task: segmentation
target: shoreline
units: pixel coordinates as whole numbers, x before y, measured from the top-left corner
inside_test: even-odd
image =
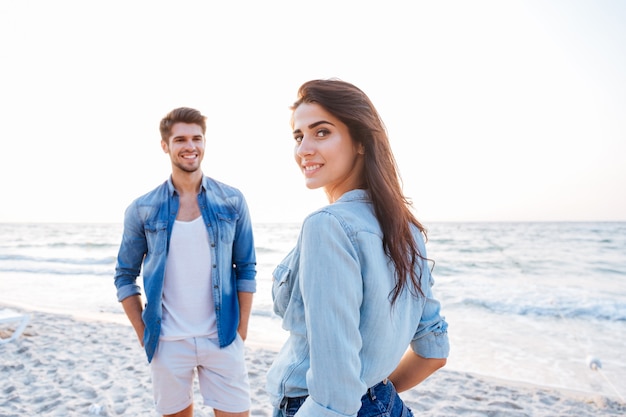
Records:
[[[104,313],[106,317],[95,314],[88,315],[57,313],[20,307],[14,303],[0,302],[0,309],[7,308],[30,314],[30,321],[24,332],[18,339],[0,346],[0,373],[3,377],[0,386],[5,398],[0,400],[0,416],[37,415],[61,416],[86,415],[109,415],[154,416],[149,371],[143,350],[139,345],[130,324],[108,319],[113,313]],[[400,395],[416,414],[422,416],[459,416],[492,415],[537,416],[571,415],[582,416],[618,416],[626,414],[626,404],[618,398],[597,394],[544,386],[452,370],[444,368],[413,389]],[[252,401],[251,415],[271,417],[271,406],[264,389],[265,375],[281,342],[258,339],[256,334],[250,334],[246,343],[246,358],[250,377]],[[196,388],[194,395],[195,411],[194,416],[213,416],[212,410],[202,405]],[[7,331],[5,325],[0,331]]]

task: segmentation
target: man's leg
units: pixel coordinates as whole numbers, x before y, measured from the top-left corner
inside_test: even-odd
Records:
[[[196,365],[195,346],[193,339],[172,341],[160,341],[156,352],[150,365],[156,409],[158,413],[164,416],[193,417],[193,392],[194,370]]]
[[[249,415],[249,411],[247,411],[236,413],[227,412],[214,409],[214,411],[215,417],[248,417]]]
[[[228,347],[220,348],[217,341],[197,339],[199,361],[201,365],[197,367],[200,390],[204,400],[204,404],[214,409],[216,417],[248,417],[251,404],[249,379],[244,355],[245,347],[242,339],[238,336]]]

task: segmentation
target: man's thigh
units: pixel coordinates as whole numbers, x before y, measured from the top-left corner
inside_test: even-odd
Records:
[[[246,413],[250,408],[251,403],[250,396],[250,388],[247,369],[245,361],[245,349],[243,341],[238,335],[234,342],[225,348],[220,348],[217,342],[206,339],[198,339],[198,373],[200,390],[204,400],[204,404],[210,406],[216,410],[216,417],[218,411],[230,413]]]
[[[197,365],[194,339],[186,339],[174,341],[160,341],[150,366],[152,378],[155,405],[158,412],[165,415],[176,413],[190,406],[193,402],[193,391],[194,371]]]

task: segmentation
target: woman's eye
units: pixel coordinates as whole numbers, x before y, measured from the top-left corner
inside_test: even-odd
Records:
[[[316,137],[323,137],[327,136],[330,132],[326,129],[321,129],[316,132]]]
[[[296,135],[298,136],[294,136],[294,140],[298,143],[300,143],[302,140],[302,135]]]

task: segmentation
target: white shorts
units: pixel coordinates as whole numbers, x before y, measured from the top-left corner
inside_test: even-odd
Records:
[[[186,408],[193,403],[193,387],[195,371],[197,370],[200,391],[204,400],[204,404],[218,410],[234,413],[248,411],[251,405],[249,380],[245,360],[244,340],[237,334],[235,341],[225,348],[220,349],[218,341],[205,338],[194,338],[172,341],[160,340],[151,364],[151,370],[155,404],[157,412],[161,414],[173,414]]]

